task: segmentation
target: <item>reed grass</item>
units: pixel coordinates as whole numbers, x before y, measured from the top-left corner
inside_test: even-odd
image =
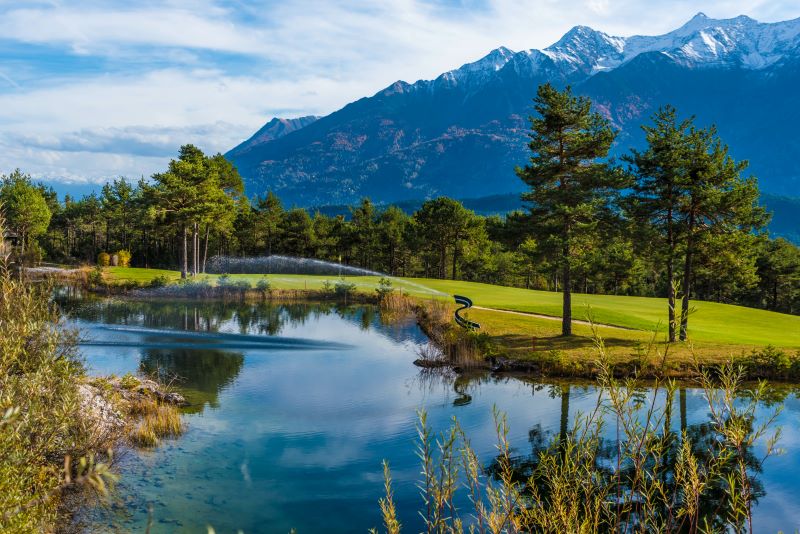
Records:
[[[108,454],[98,449],[96,422],[86,418],[81,408],[78,386],[84,375],[74,333],[65,328],[51,299],[47,284],[27,284],[19,280],[8,258],[9,249],[4,242],[5,229],[0,212],[0,532],[52,532],[60,517],[59,506],[64,488],[79,486],[105,493],[116,478],[109,469]]]
[[[419,413],[417,453],[421,461],[420,492],[423,501],[419,511],[428,533],[517,533],[528,532],[561,533],[619,532],[644,533],[754,532],[752,509],[759,492],[754,477],[768,457],[776,453],[780,431],[772,428],[780,407],[757,424],[756,412],[768,395],[765,381],[751,388],[745,386],[743,369],[730,363],[717,372],[699,371],[698,385],[704,392],[711,420],[698,432],[674,431],[670,422],[675,382],[659,378],[647,385],[636,378],[614,379],[602,339],[596,336],[599,392],[593,410],[576,416],[572,427],[564,429],[546,446],[536,451],[530,475],[522,477],[518,458],[511,453],[506,416],[495,409],[496,457],[489,466],[481,465],[467,435],[455,419],[449,429],[436,435],[428,424],[424,410]],[[400,521],[393,503],[391,473],[385,464],[385,497],[379,501],[386,533],[400,533]],[[455,505],[457,493],[466,492],[472,506],[464,511]],[[655,394],[648,400],[642,393],[645,384],[666,395],[662,405]],[[760,458],[751,453],[757,441],[766,444],[766,453]],[[606,429],[619,437],[609,443]],[[666,361],[668,355],[665,351],[657,356]]]

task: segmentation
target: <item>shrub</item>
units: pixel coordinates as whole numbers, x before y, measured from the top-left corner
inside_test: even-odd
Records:
[[[246,280],[236,280],[230,284],[230,288],[231,287],[240,291],[243,292],[250,290],[252,287],[250,282]]]
[[[164,275],[158,275],[149,282],[149,287],[154,288],[166,287],[169,283],[169,279]]]
[[[780,377],[795,376],[800,373],[800,357],[788,353],[780,349],[770,345],[760,350],[754,350],[748,355],[743,356],[736,362],[744,365],[750,377]]]
[[[379,301],[383,301],[386,297],[394,291],[394,289],[391,280],[383,276],[379,281],[379,283],[375,291],[377,293]]]
[[[267,296],[271,290],[271,285],[268,279],[264,277],[257,282],[256,289],[261,293],[263,297]]]
[[[228,286],[231,282],[231,279],[229,274],[223,274],[218,278],[217,285],[219,287],[224,287]]]
[[[14,279],[0,258],[0,532],[52,532],[55,528],[61,490],[71,484],[86,482],[102,492],[113,479],[105,464],[96,461],[90,452],[97,446],[90,420],[84,418],[78,384],[83,379],[84,371],[78,352],[75,333],[65,329],[57,309],[50,299],[50,287],[37,285],[28,285]],[[0,218],[0,241],[5,233]]]
[[[334,289],[336,295],[346,297],[352,293],[356,289],[356,284],[347,282],[343,279],[336,282]]]
[[[125,389],[133,389],[139,386],[140,381],[137,377],[130,373],[127,373],[120,378],[120,386]]]
[[[100,267],[109,267],[111,262],[111,257],[108,253],[104,252],[102,252],[98,254],[97,261],[97,265]]]
[[[104,281],[101,267],[97,266],[96,268],[91,270],[87,275],[87,282],[90,287],[98,287],[104,285],[105,281]]]
[[[123,249],[117,252],[116,254],[118,258],[118,265],[121,267],[129,267],[132,257],[131,252],[127,250]]]

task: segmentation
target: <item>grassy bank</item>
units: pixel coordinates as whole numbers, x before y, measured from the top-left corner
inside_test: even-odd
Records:
[[[454,294],[468,295],[479,306],[490,310],[470,310],[467,315],[480,322],[491,335],[507,339],[511,348],[518,348],[523,341],[515,336],[527,337],[527,344],[532,336],[546,338],[555,336],[559,329],[558,322],[542,318],[504,313],[496,310],[510,311],[559,317],[561,312],[561,293],[529,290],[478,283],[432,279],[413,279],[393,278],[394,286],[413,296],[429,298],[446,298]],[[690,338],[699,351],[725,345],[728,352],[771,345],[791,349],[800,349],[800,317],[738,306],[702,301],[693,301],[695,312],[690,321]],[[617,340],[620,345],[630,345],[647,340],[655,328],[664,328],[667,306],[666,299],[628,296],[574,294],[573,311],[575,319],[586,320],[590,317],[598,324],[618,326],[639,332],[624,332],[619,329],[608,329],[608,340]],[[321,290],[326,281],[336,281],[336,277],[299,275],[249,275],[233,274],[229,280],[246,282],[253,286],[266,277],[273,289]],[[109,283],[116,284],[133,282],[144,285],[159,276],[176,283],[180,278],[179,272],[131,268],[108,268],[103,276]],[[374,292],[379,282],[379,277],[346,277],[346,281],[355,285],[355,291]],[[576,340],[553,341],[552,348],[579,348],[589,329],[576,324]],[[213,284],[219,280],[219,275],[201,275]],[[441,292],[438,296],[425,288]]]
[[[393,287],[423,303],[452,303],[451,294],[462,294],[471,297],[477,307],[464,312],[465,316],[481,324],[480,347],[466,350],[474,357],[492,356],[526,362],[551,375],[564,376],[594,376],[595,344],[592,327],[579,321],[594,320],[598,334],[605,340],[609,362],[621,373],[634,369],[660,369],[663,356],[667,353],[663,369],[674,377],[686,377],[695,373],[695,364],[716,365],[735,359],[747,367],[750,378],[764,377],[794,380],[800,378],[800,317],[744,307],[701,301],[693,302],[695,311],[690,320],[690,342],[665,345],[664,340],[667,300],[656,298],[574,294],[573,299],[575,322],[572,337],[560,336],[561,294],[477,283],[431,279],[412,279],[392,278]],[[337,277],[297,275],[237,275],[229,275],[226,283],[254,287],[266,278],[275,296],[319,295],[337,281]],[[104,271],[104,279],[111,285],[146,285],[158,277],[175,284],[181,279],[178,272],[127,268],[111,268]],[[373,295],[380,281],[379,277],[346,277],[346,284],[353,284],[353,291]],[[454,307],[449,306],[445,313],[438,312],[435,328],[439,333],[448,327]],[[220,282],[219,275],[201,275],[200,279],[214,285]],[[444,335],[448,340],[458,338],[455,332]]]

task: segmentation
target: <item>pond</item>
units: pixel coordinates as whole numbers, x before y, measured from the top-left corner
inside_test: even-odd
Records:
[[[117,498],[109,505],[81,513],[80,522],[88,532],[141,532],[152,522],[151,532],[204,532],[209,524],[219,532],[359,532],[382,525],[377,500],[383,495],[382,460],[389,461],[395,484],[395,498],[404,532],[420,532],[419,461],[415,452],[417,410],[424,407],[434,430],[445,430],[454,416],[461,422],[482,462],[490,463],[495,454],[493,405],[508,415],[513,452],[523,464],[532,448],[557,436],[566,419],[595,406],[597,390],[589,385],[535,382],[508,377],[457,378],[426,374],[411,364],[427,340],[412,320],[384,324],[374,307],[325,304],[294,304],[280,305],[207,302],[81,301],[64,302],[72,323],[79,327],[87,366],[92,374],[156,373],[177,379],[175,385],[192,404],[185,409],[187,433],[150,451],[128,451],[118,459],[122,477]],[[786,454],[769,459],[757,479],[763,491],[754,513],[760,531],[792,531],[800,525],[800,502],[795,481],[800,472],[800,402],[793,391],[785,391],[785,408],[778,421],[785,429],[780,443]],[[700,390],[683,389],[675,399],[673,426],[693,428],[706,421],[708,410]]]

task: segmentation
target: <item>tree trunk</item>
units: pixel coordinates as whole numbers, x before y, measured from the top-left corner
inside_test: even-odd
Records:
[[[679,392],[680,408],[680,426],[682,433],[687,427],[687,411],[686,396],[686,392],[685,388],[681,388]]]
[[[208,248],[210,229],[210,224],[207,224],[205,236],[204,241],[204,245],[202,265],[202,273],[205,274],[206,272],[206,268]]]
[[[198,227],[198,223],[194,222],[192,230],[192,238],[193,264],[192,273],[195,277],[198,273],[198,263],[199,253],[198,246],[199,242]]]
[[[181,278],[186,280],[188,269],[188,241],[187,236],[188,230],[185,225],[182,229],[182,248],[181,271]]]
[[[453,254],[452,267],[452,280],[456,280],[457,272],[458,249],[458,246],[454,246]]]
[[[691,281],[692,264],[694,243],[694,213],[690,213],[685,259],[683,285],[682,289],[683,291],[681,313],[680,336],[680,341],[686,341],[687,335]]]
[[[568,242],[565,241],[563,249],[563,263],[562,283],[563,287],[562,324],[562,336],[571,336],[572,330],[571,283],[571,273],[569,257],[570,249]]]
[[[561,386],[561,412],[560,423],[559,444],[563,454],[566,449],[566,445],[568,430],[569,404],[570,404],[570,385]]]
[[[668,336],[669,342],[675,342],[676,338],[676,318],[675,314],[676,302],[676,298],[674,282],[674,271],[673,260],[671,254],[667,261],[668,297]]]
[[[772,311],[777,310],[778,294],[778,277],[776,273],[776,275],[773,283],[772,292],[772,305],[771,309],[774,310]]]
[[[666,218],[667,222],[668,256],[667,260],[668,306],[668,342],[675,342],[676,338],[676,318],[675,313],[676,303],[676,299],[674,281],[674,268],[675,240],[673,224],[673,209],[671,206],[667,211]],[[673,193],[671,187],[668,192],[669,201],[672,202],[673,198]]]

